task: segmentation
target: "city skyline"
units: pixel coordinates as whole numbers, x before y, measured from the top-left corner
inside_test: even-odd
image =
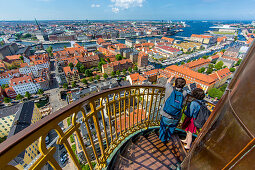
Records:
[[[224,1],[214,0],[198,0],[190,1],[186,0],[178,1],[161,0],[160,2],[152,0],[78,0],[74,1],[44,0],[26,0],[21,2],[17,0],[3,1],[1,5],[12,8],[3,8],[0,13],[0,20],[32,20],[36,18],[39,20],[113,20],[254,20],[254,11],[252,8],[255,4],[255,0],[247,0],[243,3],[238,3],[236,0],[232,1],[228,0]]]

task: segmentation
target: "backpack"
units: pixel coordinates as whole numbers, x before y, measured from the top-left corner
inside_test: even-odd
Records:
[[[196,126],[199,130],[200,129],[202,128],[209,117],[211,113],[211,111],[207,108],[205,104],[200,102],[196,100],[196,102],[200,105],[200,109],[196,117],[195,119],[194,117],[194,122],[195,128]]]
[[[182,91],[178,91],[174,88],[171,94],[167,99],[164,106],[163,111],[170,115],[174,117],[178,115],[181,111],[182,110],[182,106],[184,98]]]

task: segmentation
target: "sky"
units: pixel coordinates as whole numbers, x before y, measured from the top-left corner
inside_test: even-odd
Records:
[[[32,20],[36,18],[39,20],[114,20],[255,20],[255,0],[177,0],[0,0],[1,7],[0,12],[0,20]]]

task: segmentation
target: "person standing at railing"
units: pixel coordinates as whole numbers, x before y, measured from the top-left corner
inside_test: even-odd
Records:
[[[160,140],[165,143],[169,140],[180,120],[182,115],[181,111],[183,106],[182,105],[187,93],[183,88],[186,84],[186,80],[183,78],[178,78],[175,80],[175,84],[174,88],[170,83],[172,78],[169,78],[165,86],[165,97],[166,103],[165,101],[164,107],[162,107],[160,111],[161,117],[159,135]]]
[[[190,104],[189,103],[185,112],[186,117],[183,122],[182,127],[187,132],[186,139],[184,140],[180,140],[185,144],[187,144],[183,147],[186,149],[190,149],[192,141],[192,134],[197,132],[196,131],[196,130],[202,128],[202,127],[208,118],[211,112],[208,110],[203,99],[204,99],[205,95],[204,91],[198,87],[191,92],[191,96],[195,98]]]

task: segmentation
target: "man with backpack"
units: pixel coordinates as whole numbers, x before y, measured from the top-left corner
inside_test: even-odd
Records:
[[[187,92],[183,90],[183,88],[186,84],[186,82],[184,78],[177,78],[175,81],[175,85],[174,87],[170,84],[171,78],[169,78],[165,86],[166,90],[165,91],[165,103],[163,107],[162,107],[160,111],[161,117],[159,135],[160,140],[165,143],[169,140],[180,120],[182,115],[181,111],[183,106],[182,105],[185,98],[187,94]]]
[[[203,89],[197,88],[191,92],[191,96],[195,98],[188,106],[186,111],[185,112],[186,117],[182,125],[182,127],[187,133],[186,139],[181,141],[185,144],[184,148],[189,150],[192,142],[192,135],[194,132],[195,134],[197,129],[201,129],[207,120],[211,113],[206,106],[204,101],[203,100],[205,96]]]

